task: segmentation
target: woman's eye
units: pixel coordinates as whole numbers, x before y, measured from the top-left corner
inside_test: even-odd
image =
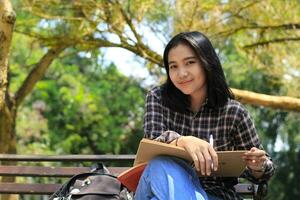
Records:
[[[187,65],[194,64],[196,62],[192,60],[189,61],[187,61]]]
[[[171,65],[170,64],[169,69],[175,69],[177,67],[175,65]]]

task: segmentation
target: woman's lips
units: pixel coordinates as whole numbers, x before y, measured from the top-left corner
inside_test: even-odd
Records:
[[[193,80],[187,80],[189,81],[185,81],[178,83],[181,85],[183,85],[191,82]]]

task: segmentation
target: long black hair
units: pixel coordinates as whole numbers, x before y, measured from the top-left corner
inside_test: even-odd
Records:
[[[190,102],[189,95],[184,94],[178,89],[175,86],[172,82],[169,75],[168,56],[171,49],[176,47],[180,44],[185,44],[192,48],[198,57],[203,68],[205,73],[207,88],[207,106],[211,108],[217,108],[222,106],[226,104],[229,99],[234,99],[234,95],[229,88],[226,82],[224,73],[219,59],[211,43],[207,37],[202,33],[195,31],[191,32],[183,32],[176,35],[170,40],[165,49],[163,56],[164,66],[166,70],[167,74],[167,78],[166,82],[162,86],[162,99],[164,104],[170,108],[176,110],[174,111],[183,112],[190,108]]]

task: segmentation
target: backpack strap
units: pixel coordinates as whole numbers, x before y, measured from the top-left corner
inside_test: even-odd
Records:
[[[91,166],[90,171],[91,172],[95,172],[105,174],[110,174],[110,172],[105,165],[101,162],[97,163],[96,163]]]

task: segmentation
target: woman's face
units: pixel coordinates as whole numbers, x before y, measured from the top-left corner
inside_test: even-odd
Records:
[[[202,95],[206,95],[206,82],[205,73],[200,61],[196,55],[192,48],[184,44],[180,44],[170,50],[168,55],[168,59],[169,75],[171,80],[176,87],[182,92],[187,95],[196,96]]]

